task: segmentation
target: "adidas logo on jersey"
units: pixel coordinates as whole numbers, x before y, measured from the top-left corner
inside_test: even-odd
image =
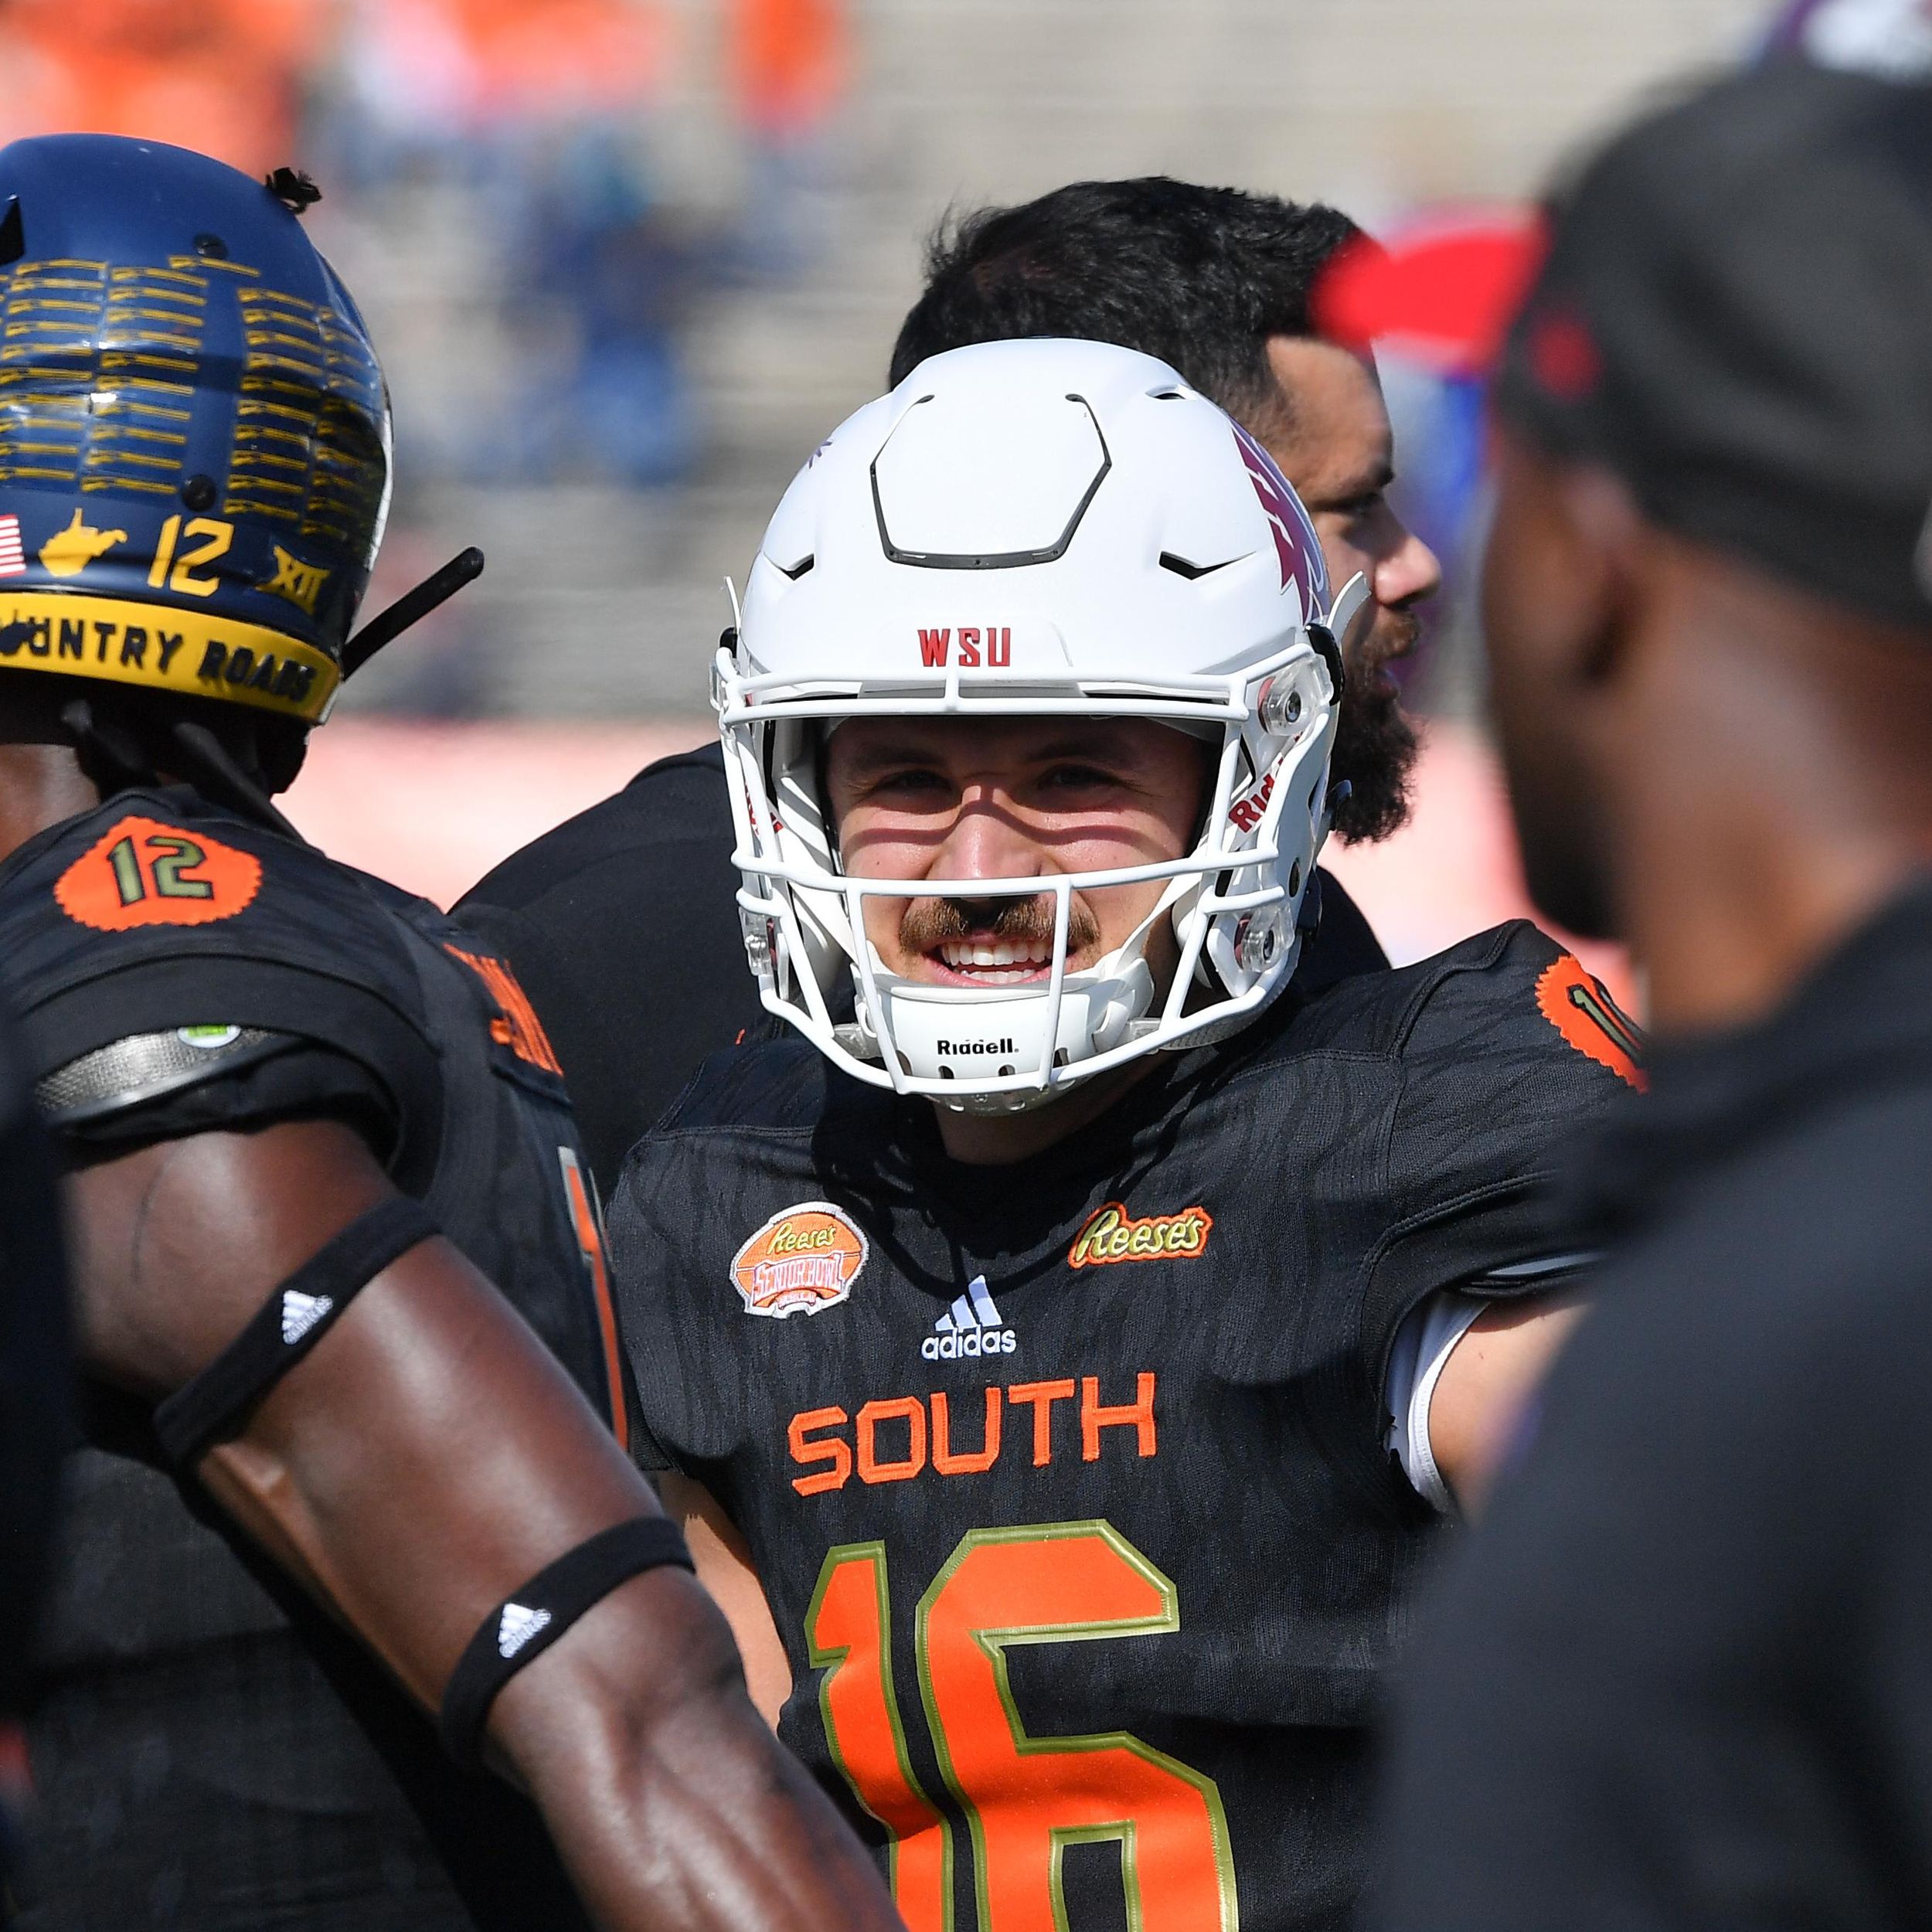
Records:
[[[935,1325],[935,1332],[922,1342],[921,1355],[927,1361],[1009,1353],[1015,1351],[1018,1339],[1012,1329],[1006,1327],[987,1287],[984,1275],[974,1277],[968,1288]]]
[[[545,1610],[529,1608],[512,1601],[503,1607],[496,1644],[501,1656],[507,1659],[515,1655],[526,1643],[552,1621],[550,1613]]]
[[[332,1298],[311,1296],[298,1291],[288,1290],[283,1295],[281,1318],[281,1334],[285,1345],[293,1345],[313,1329],[334,1308]]]

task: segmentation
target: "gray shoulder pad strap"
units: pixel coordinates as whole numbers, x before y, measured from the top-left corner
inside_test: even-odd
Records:
[[[140,1104],[265,1058],[298,1042],[297,1035],[254,1028],[203,1025],[125,1037],[80,1056],[42,1078],[35,1087],[35,1100],[45,1121],[56,1128],[72,1126]]]

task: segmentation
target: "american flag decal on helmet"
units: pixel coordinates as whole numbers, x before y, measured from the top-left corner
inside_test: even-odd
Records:
[[[1296,583],[1301,590],[1304,614],[1311,620],[1325,617],[1329,601],[1325,564],[1315,532],[1298,497],[1268,454],[1239,423],[1231,423],[1240,453],[1270,526],[1281,570],[1283,590]]]
[[[27,567],[23,552],[18,517],[13,515],[0,515],[0,577],[9,577],[24,573]]]

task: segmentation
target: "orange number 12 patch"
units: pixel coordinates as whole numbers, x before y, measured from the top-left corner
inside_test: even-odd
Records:
[[[248,907],[260,891],[263,867],[253,855],[139,815],[120,819],[62,874],[54,889],[57,902],[70,917],[97,930],[121,931],[145,926],[203,924],[233,917]]]

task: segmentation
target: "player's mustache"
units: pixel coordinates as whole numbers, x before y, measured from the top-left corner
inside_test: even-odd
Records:
[[[1043,895],[981,900],[936,898],[911,900],[902,917],[901,943],[909,952],[924,953],[944,943],[982,936],[1013,942],[1030,942],[1050,949],[1055,936],[1056,910],[1053,897]],[[1098,940],[1097,922],[1077,899],[1069,906],[1068,955],[1076,955]]]
[[[1420,639],[1423,620],[1416,611],[1390,610],[1386,614],[1395,621],[1373,628],[1359,648],[1357,660],[1365,671],[1379,670],[1410,652]]]

